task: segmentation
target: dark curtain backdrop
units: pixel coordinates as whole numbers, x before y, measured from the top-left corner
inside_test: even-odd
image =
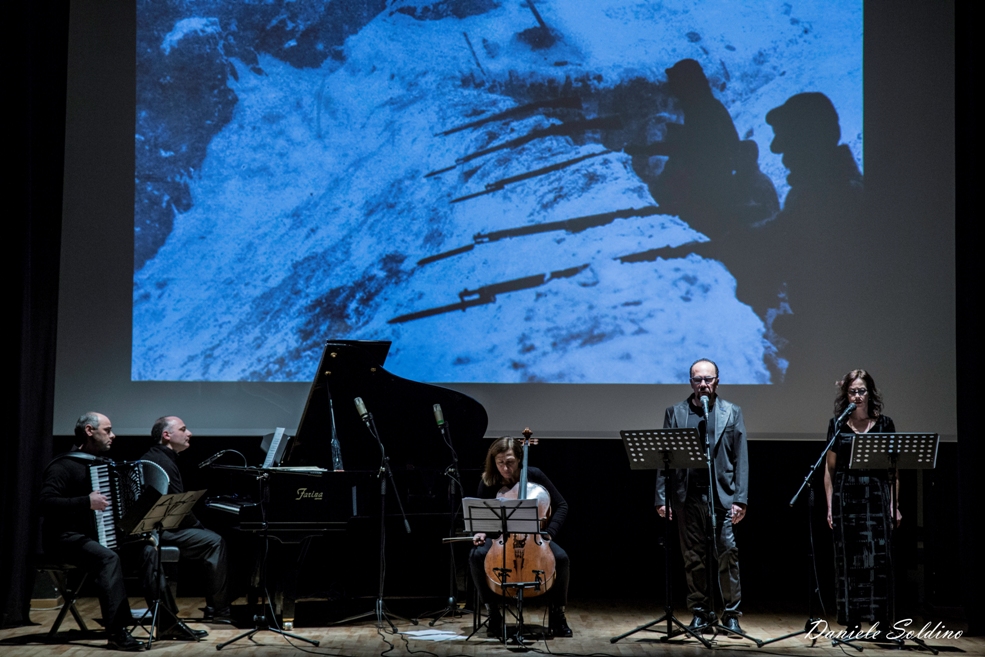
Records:
[[[2,504],[0,515],[0,593],[3,597],[2,627],[30,622],[28,610],[34,576],[30,562],[38,544],[36,494],[42,469],[52,455],[52,419],[65,111],[66,58],[68,35],[68,0],[20,4],[21,19],[14,21],[11,61],[15,80],[6,102],[17,106],[13,125],[8,126],[8,154],[14,173],[6,188],[13,200],[7,217],[14,238],[7,241],[7,255],[15,262],[8,274],[10,299],[19,312],[8,318],[18,356],[11,359],[7,401],[8,430],[16,432],[7,442],[3,463]],[[889,117],[890,125],[865,139],[901,139],[912,143],[911,158],[901,158],[889,165],[902,184],[919,179],[922,167],[936,165],[923,159],[919,141],[929,126],[947,123],[953,132],[955,117],[942,117],[934,111],[934,100],[918,93],[926,75],[937,75],[922,65],[921,53],[941,48],[956,60],[958,137],[957,142],[957,343],[959,464],[959,553],[966,573],[964,606],[973,629],[982,632],[982,577],[974,541],[982,497],[977,485],[982,453],[973,409],[979,401],[980,328],[976,313],[982,299],[976,228],[981,204],[975,202],[977,130],[970,97],[973,89],[971,18],[966,11],[954,22],[950,3],[930,3],[919,0],[885,3],[869,0],[866,11],[886,3],[878,12],[886,20],[877,41],[894,50],[866,60],[866,80],[881,87],[881,107],[865,109]],[[906,34],[899,43],[920,47],[894,46],[893,34]],[[914,200],[931,207],[939,200]]]
[[[985,575],[981,566],[981,537],[983,503],[981,465],[985,457],[979,417],[974,412],[981,401],[982,358],[982,324],[979,314],[983,303],[980,255],[980,203],[974,191],[981,175],[976,162],[981,158],[977,124],[982,118],[972,105],[977,82],[972,64],[976,57],[972,44],[975,37],[966,6],[956,16],[955,85],[956,131],[956,278],[957,314],[956,318],[958,431],[959,439],[959,518],[960,556],[966,576],[962,602],[969,622],[969,632],[977,637],[985,634]]]
[[[0,593],[3,597],[2,627],[27,623],[33,580],[31,561],[37,542],[37,512],[36,493],[41,471],[52,455],[52,418],[60,240],[69,5],[68,0],[49,0],[19,4],[20,20],[10,19],[8,63],[16,80],[5,101],[18,109],[6,130],[10,145],[5,151],[15,173],[4,187],[12,199],[6,220],[13,238],[6,241],[6,255],[13,262],[7,298],[19,313],[8,316],[11,339],[5,344],[17,356],[8,362],[7,414],[9,435],[4,452],[0,530]]]

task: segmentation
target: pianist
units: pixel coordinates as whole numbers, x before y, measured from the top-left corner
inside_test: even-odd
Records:
[[[102,492],[92,490],[89,467],[95,457],[105,456],[115,438],[110,420],[103,414],[90,412],[81,416],[76,423],[75,434],[80,444],[71,451],[56,457],[44,471],[40,502],[43,519],[43,549],[47,558],[72,564],[90,574],[97,589],[102,613],[109,637],[107,647],[127,651],[143,649],[143,643],[133,639],[127,628],[133,623],[124,585],[120,555],[98,543],[93,511],[105,510],[110,502]]]
[[[162,544],[178,546],[182,559],[203,563],[206,575],[206,605],[204,619],[219,622],[228,622],[230,618],[230,601],[228,597],[226,545],[221,536],[203,526],[193,514],[188,514],[178,529],[163,532]],[[173,416],[163,416],[156,421],[150,431],[154,444],[141,458],[159,464],[169,476],[169,494],[185,493],[177,459],[179,454],[189,447],[192,434],[180,418]],[[153,560],[155,555],[151,549],[145,552],[145,559]],[[144,583],[146,588],[153,584],[153,580]],[[194,634],[205,634],[201,630]]]

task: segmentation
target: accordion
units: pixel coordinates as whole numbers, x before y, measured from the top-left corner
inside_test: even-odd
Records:
[[[112,550],[118,547],[163,495],[168,491],[169,477],[159,465],[150,461],[119,462],[104,461],[90,464],[89,471],[92,490],[100,492],[110,500],[107,508],[100,511],[93,511],[98,543]]]

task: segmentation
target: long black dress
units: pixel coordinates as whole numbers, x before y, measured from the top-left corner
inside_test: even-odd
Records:
[[[850,626],[860,622],[887,621],[893,586],[890,538],[891,502],[888,474],[885,470],[849,470],[851,433],[840,435],[834,446],[837,462],[832,487],[832,510],[836,580],[836,595],[839,623]],[[868,433],[895,433],[895,425],[889,417],[881,415]],[[829,421],[828,435],[829,441],[834,429],[834,420]]]

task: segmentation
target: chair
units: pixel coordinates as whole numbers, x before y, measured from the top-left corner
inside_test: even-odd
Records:
[[[35,568],[37,572],[44,572],[50,577],[57,591],[63,599],[63,604],[60,611],[48,633],[48,637],[54,637],[58,631],[67,614],[71,613],[79,627],[84,632],[90,631],[76,606],[79,594],[89,574],[72,565],[54,560],[48,560],[43,555],[39,555]],[[82,574],[77,583],[73,586],[70,579],[75,577],[77,572]]]

